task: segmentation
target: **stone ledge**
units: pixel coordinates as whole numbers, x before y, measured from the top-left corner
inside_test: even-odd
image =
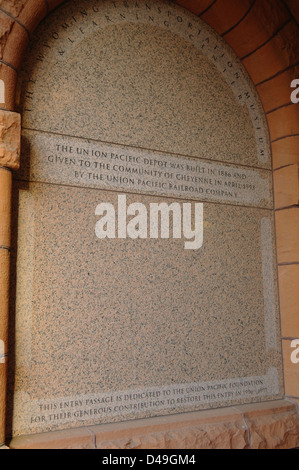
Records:
[[[231,449],[266,448],[285,449],[299,446],[299,417],[295,404],[286,399],[268,402],[230,407],[219,409],[137,420],[119,423],[106,424],[16,437],[10,442],[10,448],[15,449]]]

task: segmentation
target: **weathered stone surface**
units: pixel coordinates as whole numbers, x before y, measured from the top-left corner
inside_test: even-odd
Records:
[[[93,437],[92,433],[86,428],[78,428],[71,431],[71,433],[67,431],[61,431],[49,433],[36,434],[33,440],[30,436],[21,436],[14,439],[10,444],[10,448],[15,449],[60,449],[94,449]]]
[[[268,112],[287,104],[290,103],[290,93],[295,89],[290,87],[291,82],[299,76],[299,66],[295,66],[294,68],[288,69],[284,72],[265,82],[258,86],[257,89],[264,106],[265,112]]]
[[[33,32],[36,27],[41,20],[47,13],[47,7],[44,0],[24,0],[11,4],[12,2],[6,1],[2,2],[0,1],[0,7],[4,8],[0,12],[0,57],[5,62],[9,64],[16,69],[19,69],[29,38],[28,32]],[[17,17],[17,21],[13,20]]]
[[[202,14],[201,18],[216,30],[218,34],[222,34],[226,31],[235,26],[244,15],[250,6],[251,0],[242,0],[242,2],[234,0],[232,0],[228,2],[213,2],[207,10],[207,11]]]
[[[237,408],[243,413],[244,420],[248,426],[250,439],[249,444],[249,448],[256,449],[283,449],[292,448],[298,446],[299,440],[299,419],[298,410],[295,403],[290,400],[278,400],[255,404],[242,405]]]
[[[299,338],[299,293],[298,289],[299,269],[299,264],[294,264],[292,265],[287,265],[279,266],[278,272],[279,274],[280,309],[281,313],[282,331],[282,337],[292,337]]]
[[[282,330],[282,336],[292,338],[299,338],[299,293],[298,289],[299,269],[299,264],[294,264],[290,265],[279,266],[278,270],[279,280],[280,306]]]
[[[97,449],[245,449],[248,445],[248,433],[246,427],[239,422],[227,422],[210,425],[209,424],[198,426],[188,427],[170,431],[157,432],[135,436],[131,438],[110,440],[97,442]]]
[[[23,126],[26,128],[165,152],[270,169],[268,138],[262,109],[255,91],[241,65],[229,48],[200,20],[175,6],[171,6],[173,22],[168,22],[169,4],[161,2],[160,11],[155,1],[152,7],[152,19],[149,24],[147,9],[140,7],[136,15],[134,3],[127,9],[122,2],[116,2],[117,7],[108,8],[108,4],[99,6],[97,12],[93,11],[89,2],[74,2],[61,7],[40,25],[28,49],[20,78],[23,82],[22,99]],[[72,16],[80,18],[82,7],[87,11],[81,26],[72,20]],[[189,24],[201,30],[201,34],[191,34],[183,25]],[[107,22],[108,11],[111,16],[111,24]],[[67,32],[62,26],[65,22],[68,26]],[[219,58],[213,53],[219,50]],[[245,92],[249,97],[244,102]]]
[[[275,169],[289,164],[298,163],[299,165],[299,136],[290,136],[272,143],[273,167]]]
[[[277,242],[278,263],[291,263],[299,261],[299,247],[298,242],[299,220],[299,207],[295,206],[295,207],[284,209],[276,212],[275,216],[276,218]]]
[[[95,426],[83,428],[24,436],[20,436],[13,439],[10,445],[13,448],[81,448],[85,444],[92,445],[97,449],[194,449],[225,448],[248,448],[248,432],[240,411],[232,407],[221,409],[182,414],[165,418],[156,418]]]
[[[1,410],[5,409],[6,399],[6,385],[7,367],[7,363],[0,363],[0,410]],[[0,443],[4,443],[5,439],[5,416],[2,412],[0,415]]]
[[[4,10],[9,13],[16,18],[17,18],[25,6],[28,2],[28,0],[0,0],[0,7]]]
[[[0,311],[0,338],[4,343],[4,353],[8,353],[7,342],[8,315],[8,305],[9,297],[8,293],[9,277],[9,262],[10,260],[9,251],[5,249],[0,249]],[[1,352],[3,353],[3,348]]]
[[[17,22],[15,22],[7,38],[4,48],[2,56],[3,61],[8,64],[16,70],[19,70],[23,57],[25,51],[28,44],[29,38],[27,31]]]
[[[64,1],[62,0],[48,0],[49,11],[53,10],[55,8]]]
[[[11,205],[11,198],[12,180],[12,176],[11,171],[4,168],[0,168],[0,246],[9,247],[10,245],[10,227]],[[1,279],[0,284],[1,286]],[[0,330],[1,332],[1,325]]]
[[[0,58],[4,57],[3,56],[4,49],[9,35],[13,26],[14,22],[9,16],[0,11]]]
[[[36,27],[46,14],[48,9],[47,4],[44,0],[28,0],[25,6],[22,10],[18,17],[18,21],[25,26],[30,33],[34,31]],[[61,0],[60,4],[63,1]]]
[[[298,22],[299,20],[299,5],[297,1],[298,0],[286,0],[286,3],[291,11],[292,15],[295,17]]]
[[[296,409],[296,405],[287,400],[280,400],[264,403],[241,406],[237,408],[231,407],[214,410],[190,413],[162,418],[157,418],[81,428],[15,437],[10,444],[10,448],[17,449],[81,449],[85,448],[108,449],[246,449],[250,448],[271,449],[284,449],[293,448],[299,445],[299,416]]]
[[[14,110],[15,98],[15,94],[17,78],[17,73],[14,69],[3,63],[0,63],[0,80],[2,80],[1,85],[1,100],[0,107],[7,110],[12,111]],[[4,85],[4,91],[3,88],[3,83]]]
[[[0,111],[0,165],[6,167],[13,169],[19,169],[20,151],[20,131],[21,119],[20,114],[11,112]]]
[[[298,358],[298,339],[293,340],[285,339],[282,341],[283,345],[284,366],[285,382],[285,386],[286,394],[290,396],[294,397],[298,396],[299,392],[298,388],[299,380],[299,367],[296,361]]]
[[[275,0],[260,0],[254,4],[250,3],[252,7],[244,19],[238,25],[234,24],[235,27],[229,32],[224,35],[226,41],[232,46],[239,57],[243,57],[249,54],[268,40],[283,26],[290,16],[282,2],[278,2]],[[244,2],[235,1],[234,4],[243,4]],[[225,8],[227,2],[223,2]],[[226,16],[227,12],[223,15]]]
[[[211,5],[211,0],[176,0],[175,3],[193,12],[194,14],[199,15],[207,8]]]
[[[285,136],[293,135],[297,135],[299,132],[299,109],[296,103],[290,105],[276,110],[269,114],[268,118],[270,133],[272,140],[276,140]]]
[[[256,93],[241,64],[222,41],[205,23],[167,2],[153,2],[145,8],[132,3],[127,9],[121,1],[102,5],[93,10],[89,2],[82,1],[64,5],[41,25],[29,48],[23,71],[23,127],[46,142],[35,151],[36,160],[49,164],[42,179],[24,138],[23,157],[30,165],[29,184],[17,183],[14,204],[18,205],[18,242],[14,241],[13,252],[17,245],[16,370],[14,397],[13,435],[87,425],[167,414],[274,398],[283,394],[279,337],[278,299],[275,289],[273,222],[270,209],[259,209],[255,199],[251,208],[205,203],[205,242],[201,252],[186,253],[178,241],[117,239],[98,242],[95,235],[95,209],[100,201],[117,204],[117,189],[145,192],[138,200],[150,205],[149,192],[139,188],[158,187],[166,175],[149,167],[167,168],[167,180],[188,182],[189,175],[176,172],[187,170],[187,157],[197,158],[193,172],[214,175],[216,179],[202,183],[218,186],[212,195],[223,194],[219,187],[239,188],[240,181],[246,180],[245,187],[256,195],[261,194],[256,184],[251,184],[241,165],[257,167],[270,174],[268,137],[265,118]],[[185,183],[170,193],[153,191],[156,198],[169,195],[186,199],[195,194]],[[221,180],[232,176],[226,168],[216,168],[219,162],[238,165],[232,182]],[[136,148],[144,150],[143,168],[131,167],[130,162],[137,162]],[[69,413],[51,413],[70,401],[75,404]],[[109,181],[114,178],[115,186],[90,186],[90,181]],[[95,141],[115,145],[101,154]],[[209,160],[212,167],[200,168],[201,159]],[[90,409],[91,403],[108,405]],[[121,173],[140,176],[125,179]],[[60,179],[63,174],[80,179]],[[216,437],[223,443],[223,430]],[[93,171],[101,164],[101,174]]]
[[[247,69],[254,83],[259,83],[268,78],[273,76],[277,73],[291,66],[296,64],[298,55],[298,28],[295,22],[293,21],[285,26],[277,35],[263,46],[253,53],[244,59],[243,63]],[[249,53],[253,50],[250,48]]]
[[[299,164],[292,164],[294,165],[289,165],[274,172],[274,183],[275,205],[276,209],[280,208],[284,208],[299,204]]]

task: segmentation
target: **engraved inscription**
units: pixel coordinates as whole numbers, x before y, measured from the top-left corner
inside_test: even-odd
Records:
[[[215,402],[219,403],[224,402],[229,403],[239,399],[250,399],[278,393],[278,377],[276,368],[269,368],[267,375],[241,378],[226,379],[218,381],[187,383],[141,389],[133,389],[107,392],[96,394],[68,396],[55,399],[31,400],[22,404],[22,411],[26,417],[26,424],[22,432],[30,430],[40,431],[45,426],[51,426],[52,430],[57,426],[65,425],[82,421],[87,422],[94,420],[101,422],[113,422],[120,414],[125,419],[140,416],[150,416],[152,412],[161,414],[165,411],[178,410],[187,410],[195,406],[211,405]]]
[[[149,151],[127,147],[113,146],[99,142],[89,141],[82,139],[54,135],[23,130],[23,138],[27,140],[27,145],[30,149],[30,174],[26,176],[33,181],[43,181],[106,189],[119,189],[128,191],[180,197],[208,201],[219,201],[230,203],[271,208],[271,184],[269,171],[213,163],[198,159],[185,158],[177,156],[160,154]]]

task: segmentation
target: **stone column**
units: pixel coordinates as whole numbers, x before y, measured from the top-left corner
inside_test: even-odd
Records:
[[[4,444],[5,438],[5,420],[6,398],[7,370],[7,358],[8,352],[7,348],[8,338],[9,289],[10,246],[11,216],[11,200],[12,178],[12,170],[19,168],[20,152],[20,134],[21,130],[20,121],[20,114],[2,110],[0,112],[0,446]]]

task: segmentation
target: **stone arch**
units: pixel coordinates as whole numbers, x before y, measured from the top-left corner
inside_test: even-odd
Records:
[[[299,273],[298,265],[299,259],[298,243],[295,237],[299,227],[299,192],[298,188],[299,140],[299,107],[290,100],[290,82],[299,76],[299,10],[295,0],[241,0],[178,0],[177,3],[202,18],[232,47],[250,75],[263,104],[270,131],[273,160],[278,251],[282,322],[283,345],[285,353],[286,395],[298,397],[299,393],[294,386],[298,372],[290,363],[288,355],[290,344],[289,337],[299,337],[299,328],[295,318],[296,312],[294,306],[299,300],[296,291]],[[4,230],[0,232],[0,248],[5,259],[0,267],[0,276],[5,279],[4,286],[6,286],[7,270],[8,265],[6,255],[9,248],[9,228],[7,212],[9,207],[10,175],[6,168],[14,169],[17,165],[12,154],[12,148],[17,149],[18,118],[14,119],[13,113],[18,95],[17,82],[20,65],[31,34],[42,19],[55,8],[61,4],[64,0],[24,0],[18,1],[4,0],[0,6],[0,15],[2,27],[0,42],[0,79],[5,85],[5,102],[0,104],[2,112],[3,144],[4,151],[0,156],[0,177],[4,182],[1,191],[6,191],[3,198],[5,202],[0,208],[1,222],[5,221]],[[7,305],[7,293],[0,301]],[[12,121],[15,133],[11,138]],[[0,326],[7,323],[0,318]],[[0,401],[3,394],[3,387],[0,391]],[[1,434],[0,443],[4,440]]]

